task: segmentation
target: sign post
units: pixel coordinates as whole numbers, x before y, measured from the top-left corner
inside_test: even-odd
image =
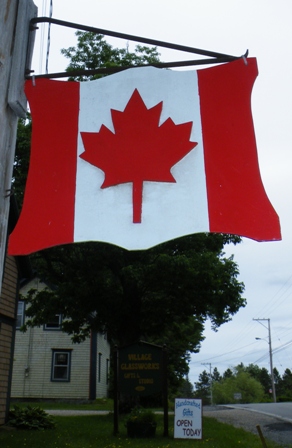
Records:
[[[192,399],[176,398],[175,401],[174,433],[174,438],[195,439],[202,439],[202,399]]]

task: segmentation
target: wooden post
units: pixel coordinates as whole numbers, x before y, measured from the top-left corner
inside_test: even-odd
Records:
[[[33,43],[28,44],[29,34],[29,20],[37,15],[37,9],[32,0],[0,0],[0,295],[1,293],[2,280],[6,246],[7,233],[11,185],[15,148],[18,116],[24,117],[26,112],[26,100],[23,91],[23,87],[25,76],[25,69],[30,67],[31,56]]]
[[[257,430],[259,434],[262,444],[263,448],[267,448],[267,444],[266,443],[263,435],[261,429],[260,425],[256,425]]]

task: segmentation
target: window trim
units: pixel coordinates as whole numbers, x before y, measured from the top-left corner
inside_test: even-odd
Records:
[[[98,354],[98,383],[102,382],[101,381],[101,369],[102,365],[101,367],[102,359],[102,354],[100,351]]]
[[[62,314],[60,313],[56,313],[55,316],[59,316],[59,325],[54,327],[54,326],[49,327],[49,322],[44,324],[43,329],[45,331],[60,331],[62,328]]]
[[[108,357],[106,360],[106,382],[107,386],[109,384],[110,370],[110,361]]]
[[[23,300],[19,300],[17,306],[16,324],[16,330],[20,330],[20,328],[24,325],[25,319],[25,301]],[[22,305],[22,311],[21,315],[18,311],[18,308],[21,303]],[[21,324],[19,327],[18,322],[18,316],[21,316]]]
[[[52,349],[52,354],[51,375],[51,381],[54,382],[70,382],[71,376],[71,360],[72,356],[71,355],[72,349],[62,349],[57,348],[59,349]],[[67,367],[67,373],[66,378],[55,378],[54,371],[57,366],[58,368],[58,364],[56,366],[55,359],[55,358],[57,354],[64,354],[68,356],[68,361],[66,365],[67,366],[62,365],[59,365],[59,367],[63,367]]]

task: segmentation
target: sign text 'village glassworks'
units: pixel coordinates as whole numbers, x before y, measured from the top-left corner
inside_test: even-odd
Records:
[[[27,81],[25,90],[29,101],[33,123],[31,159],[22,212],[17,225],[10,238],[9,251],[10,255],[22,255],[60,244],[85,241],[98,241],[107,242],[132,250],[147,249],[168,240],[199,232],[215,232],[235,234],[261,241],[281,240],[279,219],[265,192],[260,175],[251,109],[251,92],[258,73],[256,59],[242,59],[203,70],[178,71],[147,67],[131,69],[90,82],[76,83],[39,79]]]
[[[202,439],[202,399],[196,399],[176,398],[175,401],[174,431],[174,438],[198,439]]]
[[[119,390],[121,394],[136,396],[139,395],[150,395],[162,392],[163,359],[162,348],[154,345],[143,342],[142,342],[119,349]]]

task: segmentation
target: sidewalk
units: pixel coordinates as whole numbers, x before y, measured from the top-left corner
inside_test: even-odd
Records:
[[[47,413],[51,415],[60,416],[74,416],[97,415],[107,415],[112,411],[98,410],[51,410],[46,410]]]

